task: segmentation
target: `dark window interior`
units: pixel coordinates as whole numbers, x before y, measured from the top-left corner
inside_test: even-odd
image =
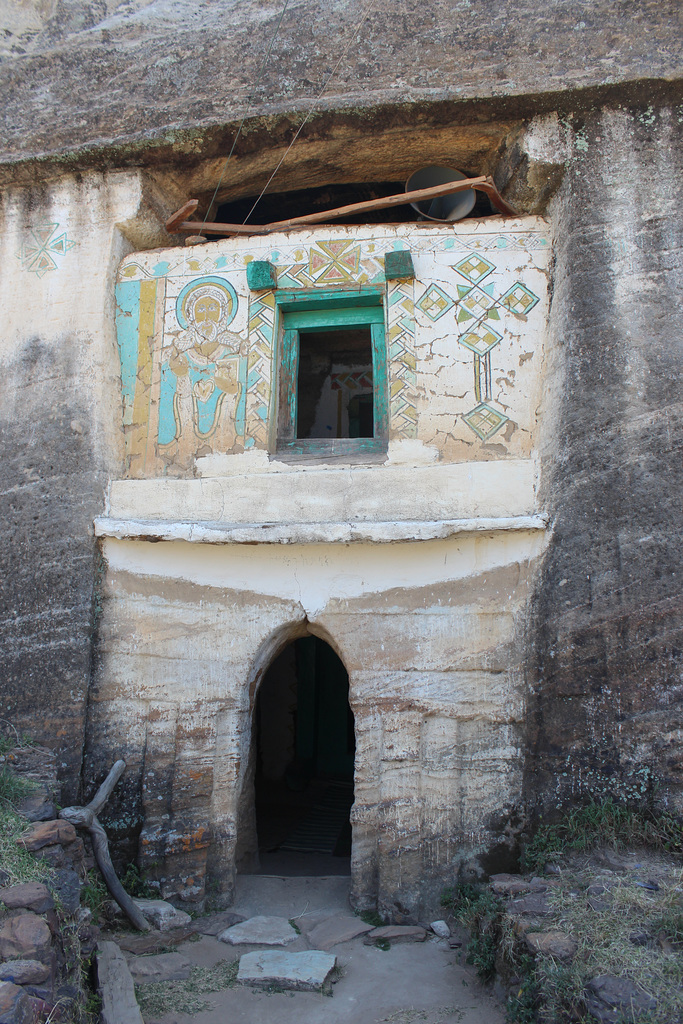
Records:
[[[299,336],[299,361],[297,383],[297,438],[370,438],[374,437],[371,327],[367,326],[330,330],[300,331]]]
[[[220,206],[215,217],[216,221],[222,223],[243,223],[248,216],[248,223],[264,224],[401,193],[405,190],[405,181],[370,183],[345,183],[281,193],[265,194],[259,201],[254,213],[249,215],[257,196],[246,197]],[[408,204],[370,212],[335,220],[334,224],[397,223],[417,221],[422,217]],[[470,214],[469,218],[480,218],[490,216],[494,211],[488,198],[483,192],[477,192],[475,205]],[[474,170],[473,176],[481,172]]]

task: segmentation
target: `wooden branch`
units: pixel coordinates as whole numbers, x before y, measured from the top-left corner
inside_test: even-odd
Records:
[[[303,225],[322,223],[362,213],[438,198],[458,192],[467,190],[487,182],[486,177],[481,177],[446,183],[428,188],[406,192],[352,204],[326,211],[301,216],[277,222],[273,222],[267,225],[270,232]]]
[[[493,205],[505,216],[515,216],[516,212],[500,195],[492,178],[487,175],[443,184],[343,206],[264,225],[242,225],[184,220],[181,216],[190,204],[185,206],[170,218],[166,225],[169,232],[188,231],[222,235],[262,235],[301,226],[327,223],[350,216],[438,198],[471,189],[482,191],[488,195]],[[197,201],[193,200],[196,209]]]
[[[193,221],[184,221],[177,226],[172,233],[180,231],[187,231],[195,233],[201,233],[231,235],[239,234],[250,235],[261,235],[271,233],[270,226],[228,224],[224,223]]]
[[[114,765],[91,801],[86,806],[95,816],[101,811],[123,773],[126,767],[126,762],[120,759]]]
[[[195,212],[199,204],[198,200],[192,199],[187,202],[177,211],[172,215],[166,223],[166,230],[170,233],[175,233],[179,230],[182,223]]]
[[[95,814],[103,807],[127,766],[124,760],[117,760],[91,802],[85,806],[74,806],[63,808],[58,815],[78,828],[89,831],[96,861],[110,893],[135,927],[141,931],[150,931],[150,924],[123,887],[117,876],[111,860],[106,833]]]

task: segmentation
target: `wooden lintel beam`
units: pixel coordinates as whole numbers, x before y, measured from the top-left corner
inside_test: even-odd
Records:
[[[425,201],[472,189],[480,190],[488,195],[493,205],[505,216],[515,216],[516,212],[500,195],[492,178],[488,175],[463,180],[357,203],[264,225],[240,225],[211,222],[189,221],[184,218],[198,206],[198,202],[193,200],[171,217],[166,226],[169,231],[183,230],[222,235],[261,235],[308,225],[328,223],[345,217],[411,203]],[[186,209],[194,202],[192,211]]]

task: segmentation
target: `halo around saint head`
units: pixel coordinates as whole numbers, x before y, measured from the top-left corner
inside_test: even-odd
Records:
[[[238,301],[236,293],[231,284],[223,278],[208,276],[199,279],[195,279],[182,289],[176,300],[176,316],[181,329],[187,329],[193,319],[193,312],[196,302],[201,298],[211,297],[220,304],[220,316],[219,325],[224,328],[233,321],[237,311]]]

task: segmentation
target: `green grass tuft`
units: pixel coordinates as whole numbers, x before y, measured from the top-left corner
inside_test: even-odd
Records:
[[[48,880],[52,874],[52,870],[42,858],[38,858],[27,851],[17,841],[26,830],[26,821],[7,805],[0,804],[0,867],[7,873],[9,877],[5,884],[10,885],[28,882]]]
[[[616,849],[631,847],[645,847],[654,850],[683,854],[683,823],[670,812],[657,813],[653,808],[630,807],[608,798],[569,810],[559,822],[540,826],[522,852],[522,866],[524,871],[541,872],[546,863],[560,857],[568,851],[583,853],[601,846],[610,846]]]

